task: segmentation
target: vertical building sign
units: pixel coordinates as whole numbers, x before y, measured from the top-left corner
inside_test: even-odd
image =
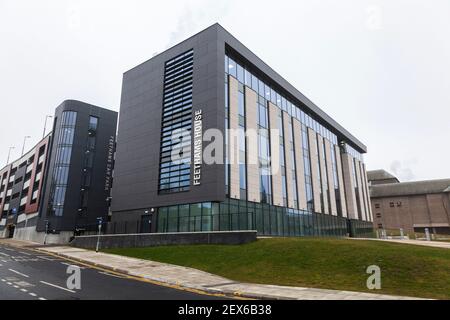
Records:
[[[111,187],[112,177],[112,173],[114,161],[114,151],[115,141],[114,136],[111,136],[109,140],[108,147],[107,161],[106,168],[105,190],[106,191],[110,191]]]
[[[201,180],[202,160],[203,159],[202,152],[202,139],[203,135],[202,122],[203,120],[202,109],[195,111],[194,116],[194,140],[193,138],[194,144],[194,171],[193,186],[197,186],[201,184]]]

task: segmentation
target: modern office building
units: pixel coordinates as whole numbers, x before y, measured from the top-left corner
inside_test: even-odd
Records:
[[[298,236],[311,235],[355,235],[372,231],[372,215],[363,156],[367,147],[296,89],[217,23],[203,31],[132,69],[124,73],[112,201],[112,232],[167,232],[237,230],[256,229],[260,235]]]
[[[403,229],[405,233],[424,233],[425,228],[428,228],[430,233],[437,234],[450,234],[450,179],[431,180],[407,182],[399,182],[399,180],[384,170],[367,171],[370,187],[370,193],[372,205],[372,210],[374,214],[374,227],[379,229],[394,230]],[[390,181],[379,185],[380,180]]]
[[[117,113],[109,110],[75,100],[67,100],[56,108],[52,132],[26,154],[0,171],[2,181],[0,199],[2,216],[0,224],[5,236],[42,242],[47,232],[46,242],[66,243],[76,233],[88,232],[96,230],[98,217],[107,222],[109,211],[109,201],[113,167],[117,120]]]

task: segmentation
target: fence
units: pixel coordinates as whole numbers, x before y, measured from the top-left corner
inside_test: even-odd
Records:
[[[399,229],[377,229],[376,233],[378,238],[382,238],[386,237],[391,238],[400,238],[402,234],[400,227]],[[403,230],[403,235],[405,238],[417,240],[427,240],[427,236],[425,232],[420,232]],[[445,241],[450,241],[450,234],[442,234],[433,232],[433,228],[429,228],[429,232],[430,240]]]

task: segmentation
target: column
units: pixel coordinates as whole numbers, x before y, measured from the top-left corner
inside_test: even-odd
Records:
[[[246,117],[246,126],[247,130],[246,135],[247,142],[246,146],[247,168],[247,201],[260,202],[260,189],[259,166],[258,152],[257,117],[257,93],[250,88],[246,86],[245,89]]]
[[[271,163],[272,175],[272,188],[273,204],[279,206],[283,206],[282,181],[282,174],[280,160]],[[278,113],[281,112],[272,102],[268,102],[269,118],[269,128],[272,130],[279,130],[280,133],[283,128],[279,128]],[[270,149],[271,159],[274,159],[274,157],[279,157],[280,151],[280,138],[279,134],[273,134],[270,131]],[[284,152],[284,150],[281,151]]]
[[[328,176],[326,168],[324,149],[323,145],[324,141],[323,137],[318,134],[317,134],[319,153],[319,161],[321,176],[321,181],[322,193],[324,208],[323,213],[328,214],[329,214],[328,195],[327,189],[328,185]]]
[[[358,219],[358,213],[356,200],[355,189],[352,167],[353,163],[353,157],[346,153],[341,154],[342,162],[342,167],[343,177],[345,188],[345,196],[347,204],[347,208],[348,218],[353,219]]]
[[[304,161],[303,156],[303,148],[302,135],[301,124],[299,120],[294,118],[293,121],[294,150],[295,152],[296,178],[297,184],[298,198],[299,210],[307,210],[307,203],[305,183]]]
[[[365,202],[363,195],[363,191],[364,187],[363,187],[361,175],[360,164],[359,160],[355,159],[354,160],[355,170],[356,174],[356,178],[358,186],[357,191],[357,195],[356,195],[359,199],[361,215],[362,220],[367,221],[366,213]]]
[[[333,166],[331,158],[331,143],[326,139],[324,140],[325,148],[325,154],[328,177],[329,199],[328,199],[330,203],[331,207],[331,214],[336,216],[337,214],[336,198],[335,194],[334,183]]]
[[[343,176],[343,170],[342,166],[341,153],[340,149],[338,145],[334,145],[335,150],[336,160],[339,188],[339,192],[341,201],[340,202],[342,215],[343,217],[347,217],[348,216],[347,212],[346,197],[344,181]]]
[[[311,168],[312,184],[314,199],[314,211],[320,213],[322,212],[321,208],[320,191],[321,185],[320,187],[320,182],[318,176],[318,157],[317,142],[316,133],[310,128],[308,128],[308,137],[310,148],[309,147],[310,154]]]
[[[229,135],[229,151],[230,173],[230,198],[240,199],[240,190],[239,167],[239,136],[238,131],[239,127],[238,104],[238,81],[233,77],[229,75],[229,124],[230,128]]]
[[[361,167],[362,177],[364,196],[366,200],[367,205],[366,207],[366,211],[367,221],[373,222],[372,210],[371,206],[370,195],[370,191],[368,187],[367,173],[366,170],[364,162],[360,162]]]
[[[290,116],[287,112],[283,111],[282,113],[283,119],[284,135],[283,133],[284,141],[285,154],[286,176],[287,202],[289,208],[295,208],[295,205],[293,193],[294,190],[293,185],[292,169],[293,165],[290,151],[291,151],[290,131],[291,129]]]

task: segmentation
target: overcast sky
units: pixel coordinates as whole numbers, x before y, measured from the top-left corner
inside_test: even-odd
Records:
[[[369,147],[365,159],[368,169],[387,169],[404,181],[450,177],[450,1],[446,0],[378,0],[242,1],[234,0],[150,1],[42,0],[36,1],[0,0],[0,168],[5,164],[9,146],[16,146],[11,158],[19,158],[25,134],[33,137],[26,142],[29,148],[41,139],[46,114],[52,115],[55,108],[65,99],[76,99],[119,111],[122,75],[125,71],[150,58],[157,53],[214,23],[218,22],[292,84]]]

